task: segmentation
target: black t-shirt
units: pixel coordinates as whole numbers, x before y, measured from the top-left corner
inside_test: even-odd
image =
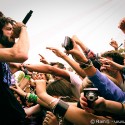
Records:
[[[9,85],[11,85],[11,74],[9,68],[7,64],[3,62],[0,62],[0,125],[6,124],[5,125],[9,123],[9,124],[18,122],[26,120],[25,119],[26,115],[24,110],[19,102],[18,102],[13,93],[12,90],[9,89]]]

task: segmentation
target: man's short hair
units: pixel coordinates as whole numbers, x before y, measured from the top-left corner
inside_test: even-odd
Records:
[[[59,62],[50,62],[51,67],[52,66],[57,65],[59,67],[57,68],[64,69],[65,68],[64,64],[63,64]]]
[[[121,65],[125,64],[124,63],[124,59],[123,55],[118,52],[114,50],[110,50],[112,51],[107,51],[102,54],[101,56],[107,58],[105,57],[109,57],[113,59],[113,61]]]

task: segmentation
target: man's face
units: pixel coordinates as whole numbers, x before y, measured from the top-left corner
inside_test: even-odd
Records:
[[[1,40],[1,42],[0,42],[4,47],[12,47],[14,45],[15,42],[15,39],[11,37],[13,33],[13,26],[10,23],[7,24],[2,28],[2,31],[3,31],[3,37],[5,37],[6,38],[6,40],[4,40],[3,41]],[[7,38],[6,37],[7,37]]]
[[[13,26],[9,23],[10,24],[6,24],[3,28],[2,31],[3,31],[3,35],[4,35],[10,38],[13,32]]]

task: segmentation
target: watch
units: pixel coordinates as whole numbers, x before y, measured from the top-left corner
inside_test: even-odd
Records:
[[[82,69],[85,69],[90,67],[94,65],[93,64],[91,60],[90,59],[85,63],[81,63],[80,66]]]

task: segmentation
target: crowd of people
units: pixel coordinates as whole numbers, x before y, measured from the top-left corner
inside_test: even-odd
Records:
[[[48,47],[46,49],[51,51],[59,58],[61,58],[69,64],[73,71],[68,70],[65,65],[60,62],[49,62],[40,54],[40,63],[36,64],[26,64],[25,62],[28,58],[29,44],[30,44],[26,25],[20,22],[18,22],[9,17],[7,17],[0,11],[0,100],[0,110],[1,114],[0,119],[0,125],[92,125],[96,125],[100,124],[105,125],[109,124],[110,125],[121,125],[125,124],[125,82],[124,84],[125,76],[125,55],[119,52],[119,46],[116,40],[111,39],[110,45],[113,47],[113,50],[106,51],[99,56],[97,55],[85,45],[85,43],[79,39],[75,34],[70,39],[72,44],[72,48],[65,49],[65,52],[61,52],[58,48]],[[125,18],[124,18],[119,21],[118,29],[119,27],[124,34],[125,32]],[[72,58],[67,55],[71,54]]]

